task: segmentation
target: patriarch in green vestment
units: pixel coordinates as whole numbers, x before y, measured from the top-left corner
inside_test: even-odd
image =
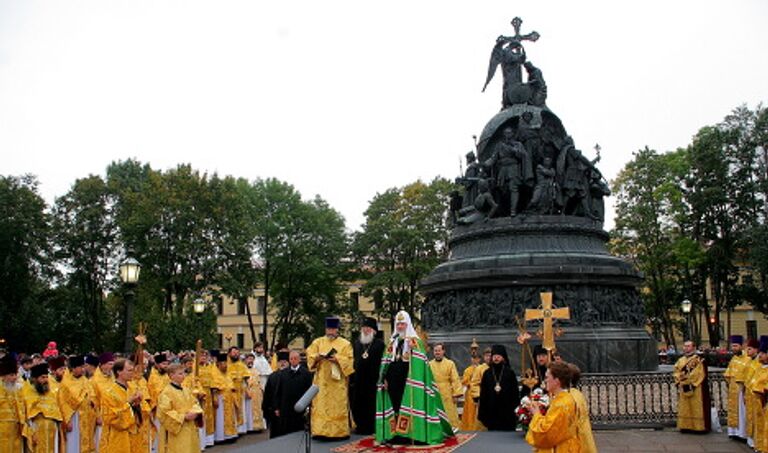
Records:
[[[377,444],[390,443],[414,443],[430,445],[440,444],[447,438],[453,436],[453,431],[431,372],[425,346],[414,329],[409,314],[403,310],[396,314],[395,330],[383,355],[380,370],[376,399],[375,439]]]

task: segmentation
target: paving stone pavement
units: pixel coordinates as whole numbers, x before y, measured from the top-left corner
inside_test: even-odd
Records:
[[[750,452],[754,451],[745,444],[730,440],[725,433],[710,433],[705,435],[683,434],[675,430],[670,429],[661,431],[649,430],[594,431],[598,452],[607,453],[631,452],[635,453],[646,452],[675,452],[679,453],[696,452],[731,453]]]
[[[696,452],[719,453],[750,453],[754,451],[743,444],[730,440],[725,433],[712,433],[705,435],[683,434],[673,429],[659,430],[641,430],[613,430],[595,431],[594,435],[599,453],[617,453],[670,452],[681,453]],[[213,453],[225,453],[244,449],[269,439],[266,433],[241,436],[236,443],[216,446],[205,450]],[[321,450],[313,447],[313,452]]]

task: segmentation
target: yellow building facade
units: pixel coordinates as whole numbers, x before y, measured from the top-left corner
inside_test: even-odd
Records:
[[[263,288],[258,288],[248,300],[246,308],[245,303],[224,295],[214,307],[217,314],[217,330],[220,348],[227,348],[232,345],[244,350],[251,350],[254,344],[252,337],[247,314],[250,310],[255,335],[257,339],[263,338],[264,328],[263,317],[266,301],[267,311],[268,337],[271,344],[274,334],[275,316],[271,310]],[[385,339],[389,336],[391,329],[389,320],[378,316],[374,315],[375,306],[373,299],[362,294],[361,289],[363,282],[346,283],[345,297],[349,298],[363,316],[375,317],[378,321],[380,328],[384,330]],[[305,348],[302,339],[297,339],[288,346],[294,348]],[[360,330],[356,328],[350,329],[347,321],[342,327],[342,335],[348,335],[353,330]]]

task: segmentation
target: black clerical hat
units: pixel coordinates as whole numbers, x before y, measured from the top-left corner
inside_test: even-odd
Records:
[[[0,376],[3,376],[11,374],[16,374],[18,371],[17,365],[15,359],[10,355],[6,355],[0,359]]]
[[[227,353],[223,352],[219,352],[216,357],[217,358],[217,362],[226,362],[228,357]]]
[[[88,354],[84,359],[85,364],[87,364],[95,367],[99,366],[100,362],[99,363],[99,358],[92,354]]]
[[[329,316],[331,317],[326,317],[325,322],[325,327],[328,328],[334,328],[338,329],[340,325],[340,320],[339,318],[334,316]]]
[[[162,353],[161,353],[154,355],[154,360],[155,364],[160,364],[160,363],[168,361],[166,354]]]
[[[507,364],[509,361],[507,355],[506,349],[503,345],[497,344],[493,345],[492,344],[491,351],[492,355],[498,355],[502,356]]]
[[[85,361],[83,356],[78,355],[76,356],[71,356],[69,359],[69,364],[70,368],[76,368],[84,365]]]
[[[289,359],[289,351],[278,351],[277,356],[277,360],[280,361],[288,361]]]
[[[544,346],[539,345],[535,345],[533,350],[534,356],[543,355],[548,355],[548,354],[547,350],[542,347]]]
[[[30,375],[33,379],[38,377],[43,376],[48,374],[49,368],[47,363],[42,363],[31,367],[30,371]]]
[[[364,327],[368,327],[378,331],[378,324],[375,318],[369,317],[365,317],[362,324]]]

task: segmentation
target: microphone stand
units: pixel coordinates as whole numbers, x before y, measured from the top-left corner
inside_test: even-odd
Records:
[[[307,406],[307,407],[304,413],[305,420],[304,427],[305,453],[311,453],[311,444],[312,440],[311,429],[311,404]]]

